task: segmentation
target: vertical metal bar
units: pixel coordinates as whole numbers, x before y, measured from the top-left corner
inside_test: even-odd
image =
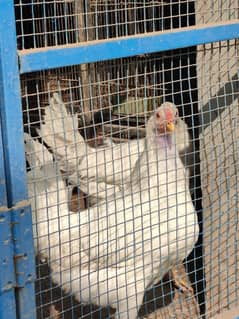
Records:
[[[11,232],[11,216],[10,212],[7,208],[2,206],[0,209],[0,247],[1,251],[0,264],[0,319],[18,319],[17,315],[15,297],[15,279],[13,257],[13,247],[11,237],[12,237]]]
[[[77,41],[81,42],[79,43],[87,41],[94,39],[92,37],[93,31],[90,31],[90,29],[94,25],[92,24],[90,4],[88,1],[84,1],[84,3],[79,1],[78,3],[77,1],[76,11],[78,18],[78,24],[77,26],[79,38],[78,37]],[[82,101],[84,108],[84,115],[88,123],[91,119],[91,114],[90,109],[91,111],[90,100],[89,75],[91,71],[92,67],[87,64],[81,64],[80,68],[82,88],[83,92],[83,101]]]
[[[8,200],[9,208],[20,201],[27,198],[27,193],[25,167],[24,143],[23,139],[21,102],[20,93],[20,83],[18,69],[18,64],[16,42],[15,22],[13,1],[5,0],[1,0],[0,21],[0,51],[1,55],[0,62],[0,91],[0,106],[2,125],[4,159],[5,163]]]
[[[37,36],[36,25],[36,21],[37,21],[35,17],[34,7],[33,0],[31,2],[31,8],[32,24],[32,28],[33,28],[32,32],[33,34],[32,35],[33,41],[34,45],[33,43],[34,48],[37,48]],[[24,19],[22,14],[21,19],[21,23],[23,24]],[[24,44],[26,42],[25,39],[25,36],[23,36],[24,41],[25,41]],[[24,35],[24,33],[22,30],[22,34]],[[22,9],[22,4],[21,6],[21,11]],[[22,29],[23,30],[24,30],[23,26]],[[24,46],[23,48],[25,48]]]
[[[14,248],[14,258],[16,278],[17,282],[16,293],[17,319],[36,319],[35,292],[34,288],[35,276],[35,260],[34,255],[32,229],[31,212],[30,205],[26,206],[25,200],[21,202],[17,207],[12,210],[12,228]]]
[[[7,203],[6,186],[5,171],[4,162],[4,158],[2,140],[1,123],[1,113],[0,116],[0,207],[4,207],[3,206],[7,207]]]
[[[21,274],[21,278],[27,277],[16,290],[16,311],[15,316],[11,313],[10,319],[17,317],[19,319],[35,319],[34,278],[35,272],[31,214],[27,200],[27,190],[24,149],[20,85],[16,40],[16,33],[14,9],[14,2],[9,0],[1,0],[0,21],[0,108],[4,157],[3,157],[5,172],[6,182],[8,213],[5,217],[9,218],[9,229],[12,221],[12,232],[15,256],[15,261],[16,281],[18,278],[18,273]],[[11,311],[9,307],[3,303],[3,307]],[[14,299],[12,295],[13,300],[8,301],[13,304]],[[28,242],[26,244],[25,241],[27,235]],[[8,269],[13,273],[13,269]]]
[[[15,292],[14,288],[15,284],[14,268],[13,259],[13,247],[11,239],[11,226],[10,222],[11,216],[8,210],[7,206],[6,183],[5,175],[4,158],[2,141],[1,120],[0,122],[0,249],[1,253],[0,260],[0,319],[16,319],[16,315]]]

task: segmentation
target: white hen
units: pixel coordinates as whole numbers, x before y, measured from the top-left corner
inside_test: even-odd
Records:
[[[90,163],[99,159],[102,169],[105,168],[103,161],[105,152],[103,147],[97,150],[86,144],[83,138],[79,133],[78,128],[78,120],[76,115],[70,115],[67,111],[65,105],[60,97],[58,93],[54,93],[52,98],[50,100],[50,105],[45,108],[44,123],[41,123],[41,127],[37,132],[52,150],[59,163],[61,171],[65,172],[65,176],[73,186],[80,186],[81,190],[91,196],[91,202],[96,203],[98,199],[103,199],[112,196],[115,192],[119,192],[120,190],[118,186],[105,183],[106,178],[102,178],[102,176],[95,177],[95,174],[90,173],[80,166],[85,165],[85,161]],[[106,148],[112,150],[112,144],[109,148],[107,144]]]
[[[44,237],[43,241],[38,241],[41,248],[47,251],[54,281],[60,284],[68,292],[72,291],[78,300],[94,303],[100,305],[110,305],[116,308],[115,318],[132,319],[137,318],[138,310],[142,302],[145,289],[161,278],[176,264],[184,259],[191,251],[198,237],[198,230],[197,217],[191,199],[185,177],[185,171],[175,146],[174,136],[172,132],[175,119],[175,110],[170,103],[166,103],[155,111],[148,122],[144,150],[138,160],[131,183],[134,193],[130,193],[128,188],[124,189],[125,196],[118,194],[114,200],[100,203],[99,205],[83,211],[78,214],[69,212],[65,203],[66,193],[64,184],[60,177],[56,178],[55,166],[52,164],[53,175],[46,169],[45,181],[39,187],[34,184],[37,189],[33,211],[36,216],[38,237]],[[35,189],[30,188],[30,194]]]
[[[41,254],[42,257],[49,258],[49,262],[52,268],[56,267],[59,268],[62,261],[62,265],[79,265],[79,261],[90,261],[83,251],[80,257],[80,250],[79,225],[80,215],[69,211],[68,206],[68,195],[66,186],[58,167],[57,163],[53,162],[53,158],[45,146],[39,143],[27,134],[24,134],[26,158],[32,169],[27,172],[28,194],[31,203],[33,226],[34,244],[36,252]]]
[[[98,200],[108,198],[116,192],[120,191],[121,187],[129,182],[130,175],[140,154],[144,151],[145,139],[135,140],[119,144],[111,144],[106,147],[98,149],[92,148],[86,144],[83,138],[78,131],[78,122],[76,116],[69,115],[64,104],[58,94],[54,93],[50,101],[50,105],[45,108],[45,113],[44,120],[38,133],[53,151],[61,161],[61,166],[62,170],[67,171],[69,180],[73,185],[80,186],[81,190],[90,195],[94,203]],[[182,119],[178,118],[176,125],[176,141],[177,149],[183,158],[191,143],[186,124]]]

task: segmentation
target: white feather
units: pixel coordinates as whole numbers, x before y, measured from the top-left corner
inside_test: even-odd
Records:
[[[79,233],[78,229],[80,221],[80,215],[69,211],[68,206],[68,195],[66,186],[63,180],[56,163],[52,160],[48,162],[40,162],[40,166],[33,165],[31,170],[27,172],[28,194],[32,208],[33,229],[34,239],[34,244],[36,252],[49,259],[49,262],[52,268],[56,267],[59,268],[62,262],[64,266],[68,265],[80,264],[80,261],[89,264],[87,254],[81,253]],[[32,139],[31,144],[37,150],[40,144],[36,141]],[[29,154],[28,152],[29,148],[26,148],[26,157],[28,158]],[[31,139],[28,135],[26,145]],[[49,152],[45,147],[44,152]]]
[[[86,155],[87,149],[83,138],[78,132],[78,122],[77,117],[69,114],[66,109],[65,105],[58,94],[54,93],[52,98],[50,100],[50,105],[45,108],[44,124],[42,124],[40,129],[37,129],[38,134],[53,151],[57,158],[61,164],[61,168],[69,173],[70,172],[74,172],[79,160]]]
[[[129,182],[130,175],[138,159],[140,154],[144,151],[145,139],[135,140],[119,144],[108,143],[108,146],[97,149],[92,148],[86,144],[78,131],[76,116],[70,115],[67,112],[64,104],[56,92],[50,102],[50,105],[46,107],[44,120],[39,131],[39,134],[61,160],[61,166],[62,170],[66,171],[73,185],[80,186],[81,179],[85,192],[85,181],[89,181],[95,187],[88,187],[89,195],[93,198],[93,202],[104,199],[111,193],[112,185],[114,185],[117,190]],[[177,138],[176,143],[178,151],[184,155],[183,150],[187,149],[191,143],[186,124],[183,120],[179,118],[176,128],[176,134]],[[102,191],[98,194],[95,194],[95,189],[99,189]],[[100,182],[100,186],[96,185]]]
[[[24,133],[24,137],[26,156],[27,160],[30,166],[40,166],[44,164],[44,163],[51,162],[53,161],[53,157],[52,155],[43,144],[40,143],[35,141],[28,133]]]
[[[128,187],[123,190],[124,195],[118,194],[111,201],[101,202],[98,206],[76,213],[69,212],[66,204],[67,194],[64,183],[54,164],[44,166],[38,171],[34,170],[29,176],[29,195],[32,199],[34,219],[36,224],[37,248],[46,252],[50,262],[53,280],[62,286],[66,292],[72,292],[78,300],[103,305],[110,305],[116,308],[115,318],[137,318],[138,310],[142,302],[145,289],[151,285],[156,279],[160,279],[176,264],[184,259],[191,251],[198,237],[197,217],[191,199],[185,179],[185,171],[175,147],[167,148],[159,137],[155,136],[156,117],[152,116],[148,122],[144,150],[138,160],[132,181],[133,194]],[[40,177],[36,181],[35,176]]]

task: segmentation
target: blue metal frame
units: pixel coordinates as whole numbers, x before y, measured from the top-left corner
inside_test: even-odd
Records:
[[[18,67],[18,60],[16,44],[15,23],[13,1],[6,0],[1,1],[0,20],[0,75],[0,105],[2,125],[2,133],[4,142],[3,146],[7,187],[8,203],[10,207],[16,204],[20,201],[27,198],[24,145],[23,132],[21,102],[20,83]]]
[[[2,293],[0,305],[0,318],[4,318],[11,319],[16,318],[35,319],[35,301],[34,290],[35,264],[32,229],[32,222],[29,203],[27,200],[27,188],[26,177],[23,130],[21,100],[20,83],[16,42],[16,37],[14,7],[14,2],[9,0],[1,0],[0,20],[0,104],[2,143],[2,150],[3,156],[1,165],[5,171],[5,181],[7,194],[6,211],[3,211],[4,229],[6,229],[1,236],[1,246],[6,249],[10,247],[11,251],[4,254],[10,258],[8,267],[4,268],[3,261],[1,266],[0,273],[2,272],[2,268],[6,270],[5,274],[7,279],[9,276],[9,290],[13,285],[13,281],[16,289],[10,300],[6,294]],[[5,247],[5,241],[9,241],[9,245]],[[0,258],[2,258],[2,249]]]
[[[36,319],[34,287],[35,271],[31,213],[27,195],[23,133],[20,84],[19,74],[49,69],[107,60],[170,50],[230,39],[239,38],[239,20],[233,20],[229,22],[178,29],[164,32],[155,32],[142,35],[63,46],[40,49],[17,51],[16,42],[14,8],[14,0],[0,0],[0,112],[0,252],[0,319]]]
[[[14,289],[15,285],[14,262],[13,246],[11,230],[11,215],[8,209],[7,204],[7,196],[6,185],[3,148],[2,140],[1,119],[0,122],[0,253],[1,251],[0,260],[0,319],[15,319],[16,317],[15,291]]]
[[[2,140],[1,123],[1,113],[0,116],[0,210],[1,212],[1,207],[7,207],[7,196],[5,180],[5,173],[4,160],[3,147]]]
[[[239,20],[232,20],[229,22],[220,23],[209,25],[203,25],[172,30],[165,32],[157,32],[134,36],[124,37],[108,40],[92,41],[87,43],[53,47],[38,49],[19,51],[20,73],[24,73],[36,71],[75,65],[85,63],[89,63],[103,61],[113,59],[164,51],[188,47],[213,42],[233,39],[239,37]]]

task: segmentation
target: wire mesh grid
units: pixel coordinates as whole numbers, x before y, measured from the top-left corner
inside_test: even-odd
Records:
[[[132,318],[137,316],[133,309],[139,310],[139,315],[151,318],[199,318],[205,312],[210,317],[226,308],[238,304],[238,268],[237,253],[238,201],[237,197],[238,173],[238,50],[236,41],[230,41],[205,46],[128,59],[75,67],[23,75],[21,79],[26,152],[29,195],[32,203],[33,213],[34,241],[37,257],[36,297],[38,318],[104,318],[114,316],[115,308],[123,318]],[[158,220],[148,221],[157,216],[158,200],[168,198],[174,184],[183,193],[182,185],[190,188],[191,196],[184,200],[190,202],[192,197],[197,214],[197,220],[202,232],[202,203],[204,225],[203,229],[204,243],[200,236],[195,248],[185,262],[187,274],[182,262],[188,253],[172,265],[173,274],[160,263],[157,271],[166,272],[156,276],[153,287],[148,286],[148,273],[153,274],[152,261],[158,250],[166,249],[167,259],[170,254],[167,240],[158,247],[153,234],[160,224]],[[143,158],[147,123],[159,105],[165,101],[171,101],[176,104],[181,118],[188,124],[188,130],[183,129],[181,137],[182,149],[186,148],[186,152],[180,152],[182,161],[189,171],[191,178],[173,173],[170,167],[166,167],[165,195],[158,190],[154,193],[154,182],[162,179],[162,168],[167,160],[160,158],[149,161],[150,151],[145,152],[147,160],[142,165],[137,160]],[[124,280],[117,282],[101,277],[102,264],[115,270],[127,253],[134,261],[133,268],[127,268],[123,261],[124,274],[129,272],[141,294],[134,308],[135,295]],[[180,231],[186,230],[188,240],[195,235],[196,227],[191,234],[186,222],[180,227],[179,218],[167,216],[167,226],[171,221],[179,224],[173,243],[178,247],[182,241]],[[183,294],[174,287],[175,274],[177,279],[182,279],[194,289],[194,293]],[[145,238],[138,239],[139,227],[137,216],[141,218],[141,227],[145,232]],[[140,264],[135,256],[145,256],[146,264]],[[127,308],[117,308],[122,298]],[[92,295],[84,297],[90,286]],[[112,257],[117,250],[119,254],[113,262]],[[120,284],[127,289],[121,295]],[[147,246],[147,233],[152,243]],[[133,236],[129,238],[125,234],[126,230]],[[144,246],[141,252],[134,247]],[[191,215],[184,212],[184,219]],[[201,173],[199,166],[199,156],[201,160]],[[177,207],[175,201],[170,209]],[[151,267],[149,273],[147,259]],[[97,281],[92,277],[97,273]],[[174,153],[174,164],[177,157]]]
[[[114,206],[122,204],[116,215],[119,219],[125,208],[129,215],[135,201],[136,213],[139,199],[148,211],[149,203],[157,205],[154,187],[150,191],[147,179],[141,184],[142,189],[137,190],[137,183],[131,181],[130,175],[138,177],[145,171],[144,165],[137,168],[136,162],[141,156],[146,134],[145,129],[152,113],[163,101],[171,99],[175,102],[184,99],[178,106],[181,115],[191,127],[194,100],[190,99],[196,92],[195,81],[195,53],[185,49],[176,53],[167,53],[160,55],[153,55],[136,59],[127,59],[88,65],[88,72],[93,71],[88,78],[88,83],[83,83],[81,66],[22,76],[23,115],[25,131],[31,134],[25,136],[29,174],[30,192],[33,203],[35,246],[38,255],[37,270],[38,275],[37,288],[38,318],[47,318],[55,312],[61,318],[69,318],[74,315],[80,317],[91,317],[99,318],[99,310],[91,307],[83,308],[79,305],[81,290],[76,291],[74,285],[83,275],[80,271],[85,258],[79,259],[79,242],[85,240],[86,234],[79,234],[78,226],[83,223],[83,213],[87,216],[94,210],[99,210],[105,200],[110,207],[104,210],[110,218],[114,218]],[[156,285],[150,290],[145,281],[143,291],[147,291],[140,314],[153,312],[156,308],[170,304],[176,294],[174,305],[160,311],[162,316],[174,313],[183,314],[191,318],[199,312],[196,297],[192,294],[187,296],[178,292],[174,293],[170,272],[160,285]],[[112,235],[113,228],[118,226],[120,232],[124,232],[125,227],[131,227],[131,235],[138,232],[132,224],[132,219],[129,219],[127,225],[119,221],[108,227],[103,220],[104,214],[91,221],[92,234],[87,242],[107,231],[107,237]],[[98,261],[92,259],[92,263],[105,263],[115,242],[108,239],[112,246],[108,245]],[[175,271],[178,278],[182,278],[191,285],[183,266],[178,263]],[[194,157],[188,144],[190,139],[187,132],[183,130],[181,140],[182,150],[186,144],[187,151]],[[119,248],[120,254],[130,253],[134,246],[128,237],[127,248]],[[116,286],[107,288],[102,295],[107,292],[107,298],[114,294]],[[179,179],[180,183],[189,185],[186,176],[182,175]],[[123,297],[126,305],[130,295],[130,288]],[[159,226],[155,225],[145,227],[147,233]],[[147,270],[139,263],[137,272],[141,273]],[[130,305],[122,314],[125,318],[132,317],[124,312],[132,309]],[[54,163],[52,171],[48,171],[49,162]],[[151,182],[159,177],[154,171]],[[105,308],[101,316],[110,316]],[[195,166],[188,163],[188,167],[194,172]],[[34,139],[36,144],[28,140],[30,135]],[[62,232],[68,235],[63,242]],[[157,211],[152,206],[152,212],[158,216]],[[151,256],[154,250],[152,247],[148,252]],[[109,301],[113,309],[117,306]],[[70,273],[64,276],[64,269]],[[92,244],[93,251],[98,245]],[[146,194],[151,194],[150,202]],[[82,164],[81,170],[75,168]],[[191,274],[195,274],[195,270],[190,270]],[[88,300],[97,303],[93,298]],[[106,175],[109,183],[105,183]],[[155,160],[150,164],[155,166]],[[142,300],[137,307],[139,310]],[[102,231],[97,229],[103,227]]]
[[[41,1],[19,0],[15,0],[15,7],[16,19],[18,38],[18,49],[26,49],[53,46],[97,40],[115,38],[125,36],[141,34],[149,32],[160,31],[184,27],[201,23],[207,23],[225,21],[238,18],[238,1],[223,1],[219,0],[209,1],[190,1],[186,0],[180,1],[163,0],[157,1],[113,1],[97,0],[91,1],[45,0]]]
[[[207,287],[206,292],[207,310],[212,316],[216,313],[238,304],[238,255],[235,243],[238,239],[238,205],[237,198],[238,176],[238,112],[239,108],[238,99],[239,88],[238,75],[238,41],[206,45],[198,54],[198,65],[199,95],[201,103],[202,122],[201,155],[201,176],[203,196],[204,220],[205,272]]]

